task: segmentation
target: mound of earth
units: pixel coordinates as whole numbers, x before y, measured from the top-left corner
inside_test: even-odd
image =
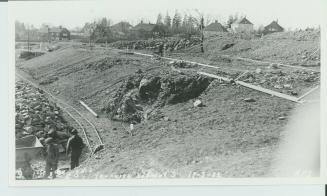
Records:
[[[21,52],[19,58],[21,58],[25,60],[27,60],[40,56],[44,54],[43,52],[35,52],[23,51],[25,52]]]
[[[277,63],[281,62],[295,65],[310,66],[319,66],[320,58],[320,29],[312,29],[314,30],[301,31],[281,32],[269,34],[262,37],[254,37],[250,39],[244,39],[236,34],[228,33],[223,33],[216,36],[205,39],[204,44],[205,54],[199,54],[200,48],[198,47],[194,47],[186,48],[184,52],[186,56],[192,54],[210,59],[218,58],[223,55],[238,56],[259,60],[269,61]]]
[[[111,47],[122,49],[127,49],[125,48],[141,50],[144,49],[156,49],[162,43],[164,43],[166,47],[165,49],[168,51],[174,51],[179,50],[197,45],[201,42],[200,38],[196,37],[192,37],[189,39],[174,37],[169,37],[171,38],[159,39],[138,40],[136,41],[118,41],[110,44]]]
[[[117,118],[127,122],[140,122],[141,120],[151,118],[150,114],[152,111],[147,108],[151,108],[162,107],[166,105],[184,102],[197,97],[210,85],[212,79],[198,75],[194,73],[182,74],[169,71],[171,72],[161,72],[150,74],[138,73],[128,78],[119,88],[113,100],[104,110]]]

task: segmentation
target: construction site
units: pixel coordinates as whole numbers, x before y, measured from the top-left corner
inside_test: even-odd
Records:
[[[245,37],[235,33],[225,32],[206,37],[201,42],[201,37],[184,38],[172,37],[137,40],[129,40],[100,43],[86,43],[74,41],[58,41],[30,44],[28,53],[22,51],[21,43],[16,42],[16,103],[15,112],[16,160],[18,152],[25,144],[22,138],[31,138],[36,151],[28,160],[30,164],[25,168],[24,157],[19,157],[20,161],[16,161],[16,179],[43,179],[45,163],[42,154],[49,131],[56,132],[60,155],[56,179],[109,179],[142,178],[214,178],[245,177],[273,177],[274,161],[279,158],[278,149],[287,131],[286,127],[295,111],[302,106],[319,103],[320,69],[320,29],[309,30],[277,32],[258,37]],[[68,131],[75,128],[85,143],[79,166],[72,170],[69,169],[69,159],[65,155],[67,141],[70,136]],[[157,50],[160,44],[164,45],[163,53]]]

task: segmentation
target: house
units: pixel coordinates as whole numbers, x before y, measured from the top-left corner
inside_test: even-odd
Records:
[[[223,32],[227,32],[226,28],[220,23],[216,20],[214,20],[216,21],[210,24],[204,28],[204,32],[205,36],[210,36],[219,34]]]
[[[154,36],[155,34],[154,30],[155,26],[155,24],[148,23],[144,23],[142,20],[141,22],[132,28],[131,31],[132,31],[137,34],[137,37],[140,38],[149,38]]]
[[[263,33],[266,34],[277,32],[281,32],[284,31],[284,28],[279,25],[277,19],[276,21],[272,21],[269,25],[265,26],[264,29]]]
[[[50,28],[48,28],[48,39],[51,40],[70,40],[70,31],[66,28],[62,28],[62,26],[58,26],[60,27]]]
[[[245,17],[244,17],[240,19],[231,24],[231,30],[236,33],[240,33],[241,32],[245,33],[249,33],[254,31],[253,24]]]
[[[125,34],[130,31],[133,27],[130,23],[126,22],[120,22],[116,24],[111,26],[111,29],[114,31]]]

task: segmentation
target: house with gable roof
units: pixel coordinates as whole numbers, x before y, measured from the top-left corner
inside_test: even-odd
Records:
[[[204,32],[205,36],[209,36],[216,35],[222,33],[227,32],[227,29],[220,23],[216,20],[214,20],[216,21],[208,25],[204,28]]]
[[[277,32],[281,32],[284,31],[284,28],[279,25],[277,19],[276,21],[272,21],[269,25],[265,26],[264,29],[263,33],[266,34]]]
[[[254,31],[253,24],[245,17],[243,17],[231,24],[231,30],[236,33],[244,32],[245,33],[249,33]]]

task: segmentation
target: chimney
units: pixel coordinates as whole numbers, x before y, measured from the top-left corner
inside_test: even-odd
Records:
[[[215,20],[215,23],[218,23],[218,20]]]
[[[140,23],[143,24],[143,20],[142,19]]]
[[[62,26],[60,24],[59,29],[62,29]]]

